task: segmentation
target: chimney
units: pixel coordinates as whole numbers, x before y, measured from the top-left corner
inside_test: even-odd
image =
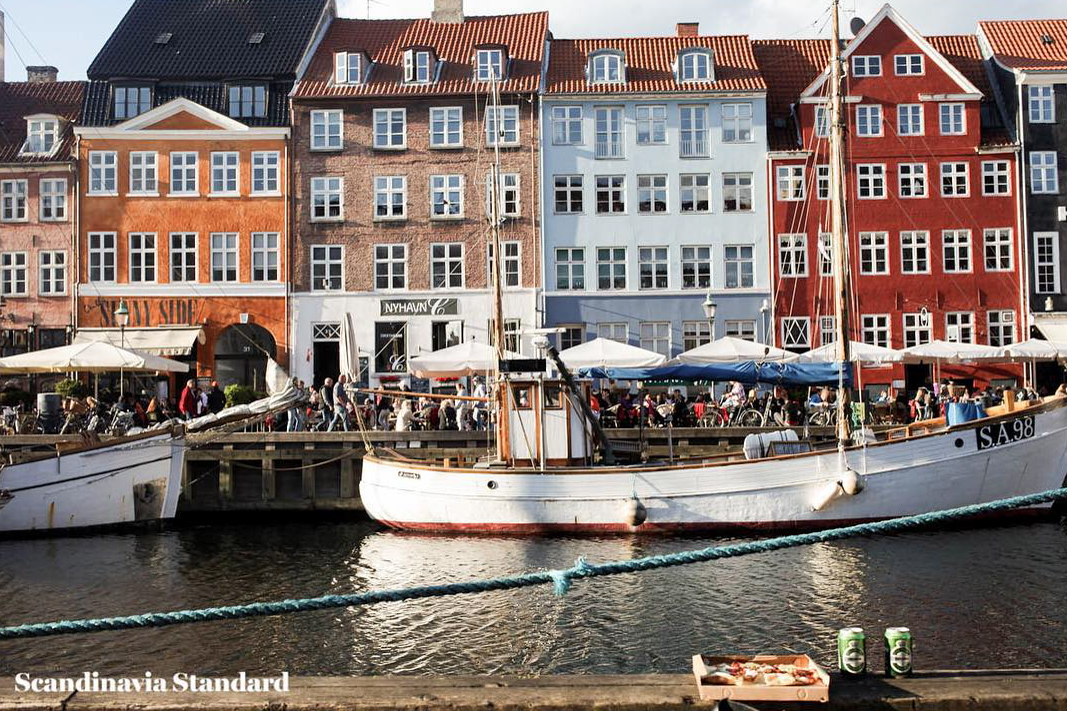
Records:
[[[4,67],[5,42],[4,21],[4,13],[0,10],[0,83],[5,82]]]
[[[58,70],[55,66],[40,65],[36,66],[27,66],[27,81],[33,83],[55,83],[57,80]]]
[[[431,16],[431,21],[437,23],[459,24],[464,22],[463,5],[463,0],[434,0],[434,7]]]
[[[694,37],[699,36],[699,22],[679,22],[676,26],[677,37]]]

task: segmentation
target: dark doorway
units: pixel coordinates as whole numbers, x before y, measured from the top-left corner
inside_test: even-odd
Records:
[[[248,385],[257,390],[265,390],[265,371],[268,357],[273,359],[276,355],[275,340],[268,330],[255,324],[235,324],[225,329],[220,335],[215,345],[215,378],[223,389],[230,384]]]
[[[1065,375],[1067,372],[1057,361],[1049,361],[1036,363],[1034,387],[1040,392],[1043,390],[1050,395],[1055,393],[1060,384],[1067,382]]]
[[[336,341],[318,341],[313,343],[313,383],[316,388],[320,388],[327,377],[336,378],[340,370],[340,344]]]
[[[933,379],[932,366],[923,364],[907,364],[904,366],[905,382],[905,389],[910,396],[920,387],[932,384]]]

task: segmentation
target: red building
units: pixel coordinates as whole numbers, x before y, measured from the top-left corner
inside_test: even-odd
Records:
[[[1009,139],[995,105],[976,38],[972,35],[924,37],[887,5],[843,49],[848,264],[851,278],[850,339],[898,349],[938,339],[1002,345],[1018,340],[1026,304],[1021,275],[1026,256],[1019,241],[1017,147]],[[829,258],[828,85],[829,40],[773,40],[755,43],[756,56],[769,87],[769,189],[773,309],[777,345],[802,352],[833,341],[833,292]],[[863,387],[880,390],[890,384],[913,389],[930,377],[928,366],[899,366],[862,369]],[[941,376],[977,386],[1015,381],[1021,372],[1018,366],[944,369]]]

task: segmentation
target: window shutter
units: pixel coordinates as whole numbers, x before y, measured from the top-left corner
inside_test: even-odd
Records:
[[[347,83],[347,78],[346,74],[347,66],[347,53],[343,52],[335,53],[335,84],[342,84]]]
[[[404,54],[404,78],[406,82],[410,82],[414,80],[414,50],[407,50]]]

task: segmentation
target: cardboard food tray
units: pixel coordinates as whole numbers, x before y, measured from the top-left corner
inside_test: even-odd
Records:
[[[807,655],[758,655],[752,656],[742,655],[708,656],[698,654],[693,656],[693,670],[697,683],[701,700],[719,700],[728,698],[744,701],[786,701],[827,702],[829,698],[829,675]],[[804,686],[770,686],[753,684],[735,685],[722,685],[706,683],[704,679],[710,674],[710,669],[719,664],[728,664],[736,661],[769,664],[790,664],[800,667],[808,667],[814,669],[818,678],[815,684]]]

